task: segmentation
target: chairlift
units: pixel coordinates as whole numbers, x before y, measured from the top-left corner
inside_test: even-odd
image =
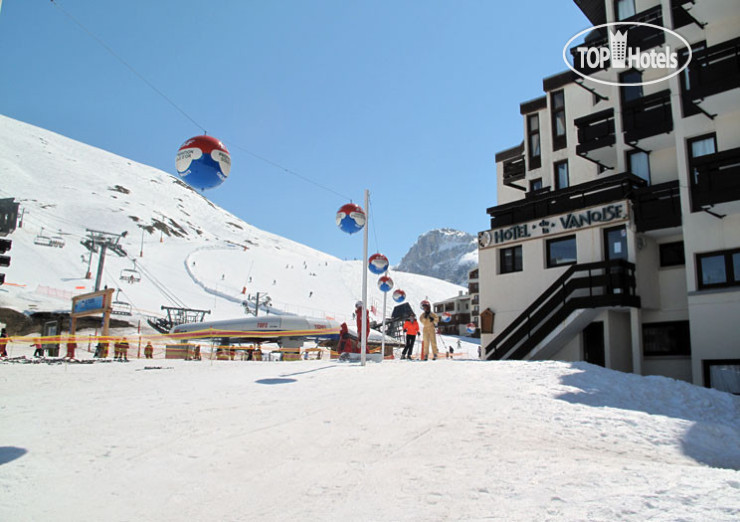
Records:
[[[56,235],[58,236],[51,236],[50,238],[50,242],[51,242],[50,246],[61,248],[64,248],[65,244],[65,240],[62,236]]]
[[[141,275],[136,268],[136,260],[133,260],[133,268],[125,269],[121,270],[120,274],[119,279],[131,283],[129,284],[137,283],[141,281]]]
[[[46,246],[53,247],[52,238],[49,236],[43,234],[44,230],[42,226],[40,233],[35,236],[34,240],[34,244],[41,246]]]
[[[115,298],[111,303],[111,315],[132,316],[132,305],[129,303],[120,299],[119,294],[120,296],[120,287],[117,291]]]
[[[64,238],[60,235],[48,236],[43,233],[44,230],[42,226],[40,233],[35,236],[34,240],[34,244],[41,246],[55,247],[62,248],[65,246],[65,242]]]

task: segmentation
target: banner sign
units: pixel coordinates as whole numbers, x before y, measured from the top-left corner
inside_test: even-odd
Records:
[[[530,239],[535,239],[567,232],[572,232],[605,224],[611,224],[629,219],[629,208],[626,201],[595,207],[557,216],[552,216],[542,219],[490,230],[479,233],[479,248],[492,247]]]
[[[78,316],[100,314],[104,313],[108,309],[114,289],[107,289],[102,291],[76,296],[72,299],[72,307],[71,316]]]

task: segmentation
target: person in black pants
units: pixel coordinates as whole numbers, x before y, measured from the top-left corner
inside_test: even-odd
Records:
[[[416,337],[419,331],[419,324],[413,314],[404,322],[403,329],[406,334],[406,343],[401,355],[401,359],[410,359],[413,352]]]

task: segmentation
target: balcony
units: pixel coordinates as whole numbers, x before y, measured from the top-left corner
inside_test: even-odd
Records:
[[[513,184],[514,181],[523,180],[526,174],[526,163],[524,153],[524,143],[496,154],[496,163],[503,162],[503,181],[504,185],[511,186],[523,190],[527,190],[523,187],[520,187]]]
[[[740,37],[693,53],[687,84],[687,95],[692,102],[699,105],[702,109],[712,114],[720,114],[735,111],[740,107]]]
[[[640,188],[635,191],[633,210],[636,228],[638,232],[645,232],[681,226],[682,220],[679,184],[677,180],[666,183]]]
[[[609,47],[608,33],[603,28],[591,30],[585,38],[583,44],[570,49],[574,69],[585,75],[592,75],[597,72],[604,70],[609,67],[610,62],[608,60],[604,63],[605,67],[591,67],[586,63],[581,64],[580,54],[578,50],[579,47],[595,48],[602,47]]]
[[[671,110],[670,89],[662,91],[623,103],[622,118],[625,143],[634,144],[647,138],[670,134],[673,129],[673,122]],[[641,148],[654,149],[666,145],[662,141],[669,141],[665,135],[662,140],[654,140],[650,143],[640,143]]]
[[[505,226],[523,223],[555,215],[567,213],[598,205],[627,199],[633,196],[635,189],[645,186],[644,180],[632,174],[623,173],[576,185],[556,191],[548,191],[517,201],[489,208],[487,212],[491,218],[491,230]]]
[[[702,211],[706,207],[716,204],[740,200],[740,148],[728,150],[695,158],[690,163],[692,212]]]
[[[578,155],[612,169],[616,160],[614,147],[616,140],[615,136],[614,109],[610,108],[599,112],[579,118],[574,121],[577,128],[578,140],[576,151]]]
[[[646,26],[636,25],[628,29],[627,43],[628,47],[636,48],[639,47],[643,52],[655,47],[665,44],[665,31]],[[646,23],[663,27],[662,9],[659,5],[636,14],[624,20],[625,23],[633,22]]]

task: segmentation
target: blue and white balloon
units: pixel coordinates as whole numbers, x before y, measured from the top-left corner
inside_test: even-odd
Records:
[[[374,274],[379,275],[384,273],[388,270],[389,264],[387,257],[379,253],[371,255],[368,261],[368,267],[370,271]]]
[[[400,289],[398,289],[393,292],[392,297],[394,301],[398,303],[402,303],[406,298],[406,292]]]
[[[387,276],[381,276],[378,281],[378,285],[379,289],[383,292],[388,292],[393,289],[394,284],[391,278]]]
[[[366,225],[366,215],[362,208],[358,205],[351,203],[349,203],[342,206],[336,214],[336,222],[338,227],[344,232],[349,234],[353,234],[361,230]]]

